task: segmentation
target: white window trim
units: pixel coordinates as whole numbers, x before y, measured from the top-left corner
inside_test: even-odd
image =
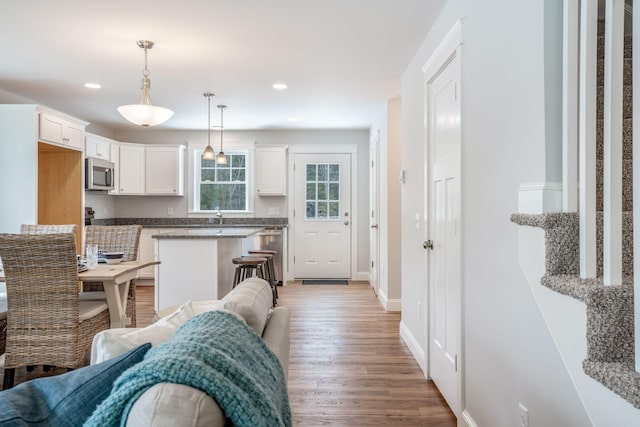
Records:
[[[246,166],[247,190],[247,211],[223,211],[226,217],[250,217],[254,216],[255,185],[255,141],[249,142],[224,142],[224,150],[228,152],[242,150],[247,150]],[[188,189],[188,210],[187,214],[189,218],[212,217],[217,211],[201,211],[195,210],[196,192],[196,185],[195,174],[197,167],[195,160],[195,153],[199,150],[203,150],[207,146],[206,142],[197,142],[187,141],[188,151],[188,179],[187,183]],[[215,151],[218,152],[219,148],[212,144]]]

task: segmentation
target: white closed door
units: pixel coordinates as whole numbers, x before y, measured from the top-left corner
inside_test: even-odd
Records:
[[[428,114],[428,142],[427,146],[429,179],[427,200],[428,230],[426,243],[428,263],[429,297],[430,376],[455,414],[459,414],[461,399],[460,369],[461,331],[461,261],[460,216],[460,111],[459,84],[459,60],[456,55],[446,66],[427,86]]]
[[[325,278],[351,278],[351,187],[350,154],[320,154],[296,153],[294,160],[294,195],[295,199],[294,218],[294,277],[298,279]]]

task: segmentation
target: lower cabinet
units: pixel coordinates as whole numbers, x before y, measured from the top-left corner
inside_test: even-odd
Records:
[[[152,261],[155,259],[154,240],[151,236],[162,232],[162,229],[148,228],[143,228],[141,234],[139,246],[139,252],[138,256],[140,261]],[[154,279],[154,265],[143,269],[139,270],[138,275],[138,279]]]

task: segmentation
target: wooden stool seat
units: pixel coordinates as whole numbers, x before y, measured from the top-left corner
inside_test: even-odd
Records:
[[[233,264],[240,265],[255,265],[263,263],[264,263],[268,260],[264,257],[248,256],[243,256],[241,257],[233,258],[232,260]]]

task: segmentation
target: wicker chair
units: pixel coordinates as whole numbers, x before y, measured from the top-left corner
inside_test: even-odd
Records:
[[[77,228],[77,224],[53,225],[42,225],[22,224],[19,231],[23,234],[39,234],[62,233],[76,233]],[[0,294],[0,354],[4,354],[6,343],[7,309],[6,294]]]
[[[124,252],[122,261],[135,261],[138,257],[138,250],[142,226],[138,225],[108,226],[89,225],[85,227],[85,245],[97,245],[99,251],[109,252],[114,251],[120,251]],[[83,282],[83,291],[80,296],[80,300],[91,300],[106,299],[102,282]],[[136,327],[136,297],[135,280],[131,280],[128,297],[126,312],[127,317],[131,319],[130,327]]]
[[[77,229],[77,225],[75,224],[51,225],[29,224],[21,224],[20,229],[20,234],[41,234],[64,233],[76,233]]]
[[[75,236],[71,233],[34,235],[20,234],[0,234],[0,256],[3,262],[7,288],[7,331],[3,389],[13,386],[16,367],[38,365],[75,368],[82,362],[95,334],[110,327],[110,318],[107,303],[102,301],[79,301],[78,290],[78,279]]]

